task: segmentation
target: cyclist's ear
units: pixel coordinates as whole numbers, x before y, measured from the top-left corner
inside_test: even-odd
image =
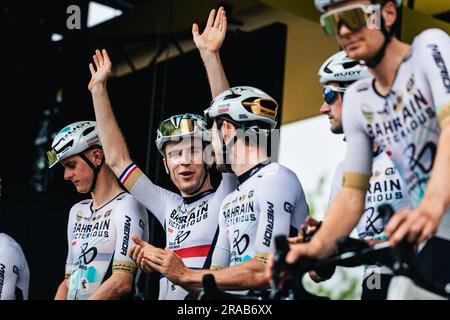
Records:
[[[169,169],[167,163],[167,161],[165,157],[163,157],[163,162],[166,173],[170,175]]]
[[[392,29],[395,23],[395,22],[398,18],[398,14],[397,10],[402,10],[397,8],[395,3],[392,1],[387,1],[387,2],[381,9],[381,14],[384,20],[385,26],[388,30]]]

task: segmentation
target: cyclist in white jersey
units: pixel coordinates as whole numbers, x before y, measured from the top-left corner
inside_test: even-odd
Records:
[[[388,155],[375,144],[373,149],[372,174],[370,178],[369,188],[366,193],[364,211],[356,227],[359,238],[371,244],[386,240],[385,229],[387,221],[378,214],[378,207],[383,204],[391,204],[396,211],[410,207],[408,196],[402,179]],[[343,134],[342,117],[342,101],[347,88],[352,82],[371,76],[366,66],[361,65],[359,61],[350,60],[344,50],[340,51],[326,60],[319,69],[319,79],[324,88],[323,92],[324,102],[320,109],[321,113],[328,115],[330,120],[331,132],[335,134]],[[361,300],[386,299],[389,283],[392,277],[392,271],[385,267],[373,266],[365,266]],[[330,207],[337,195],[342,189],[344,162],[340,162],[337,168],[332,183],[329,201]],[[374,286],[375,281],[378,286]]]
[[[169,251],[156,249],[146,261],[148,266],[166,275],[171,281],[184,287],[193,293],[198,293],[202,285],[202,275],[212,273],[215,277],[218,286],[223,289],[240,291],[257,288],[262,289],[266,287],[265,283],[261,282],[264,278],[265,265],[268,254],[274,250],[274,236],[279,235],[295,235],[308,214],[308,208],[301,184],[294,172],[276,163],[271,163],[267,155],[267,150],[253,138],[258,134],[263,139],[276,125],[277,102],[260,90],[252,87],[236,87],[227,90],[216,97],[205,113],[212,122],[213,138],[212,142],[216,156],[216,162],[220,170],[230,170],[238,176],[239,186],[223,200],[220,210],[219,225],[220,231],[212,259],[211,270],[192,270],[186,267],[178,257]],[[242,134],[245,129],[247,134],[248,141]]]
[[[294,245],[287,257],[287,262],[292,263],[302,256],[325,257],[332,252],[337,238],[348,234],[359,219],[364,203],[364,196],[367,189],[371,171],[372,143],[376,142],[391,158],[406,184],[413,209],[405,209],[394,215],[386,229],[390,242],[395,244],[406,237],[409,242],[421,243],[419,257],[430,275],[443,282],[450,282],[450,261],[448,253],[450,249],[450,190],[445,186],[450,179],[450,124],[449,120],[450,84],[448,73],[448,66],[450,62],[450,41],[447,33],[437,29],[426,30],[416,38],[411,46],[396,39],[392,31],[397,18],[397,6],[402,1],[380,1],[380,29],[366,27],[372,9],[370,1],[336,1],[316,0],[316,5],[321,11],[329,10],[321,18],[321,23],[328,35],[337,35],[338,41],[350,58],[365,61],[375,76],[355,82],[346,90],[343,109],[343,121],[348,147],[344,168],[344,180],[343,189],[336,198],[321,228],[310,243]],[[428,239],[424,248],[422,242]]]
[[[104,165],[104,157],[101,143],[95,122],[91,121],[81,121],[69,125],[62,129],[56,136],[52,144],[52,149],[48,153],[49,167],[53,167],[56,163],[60,162],[64,169],[64,179],[72,182],[79,193],[91,193],[92,199],[82,201],[74,205],[70,211],[67,231],[68,245],[65,278],[58,288],[55,299],[82,300],[90,299],[94,300],[117,299],[123,299],[128,298],[138,291],[137,284],[140,274],[140,270],[136,270],[136,265],[128,256],[128,248],[132,245],[131,236],[136,234],[145,239],[148,237],[148,217],[144,207],[139,204],[130,194],[123,192],[110,168]]]
[[[204,160],[207,150],[203,147],[212,140],[203,117],[190,114],[174,116],[162,122],[158,130],[157,147],[162,155],[166,171],[181,194],[174,193],[159,187],[152,183],[131,159],[124,140],[113,114],[106,90],[106,82],[111,71],[111,63],[105,50],[101,53],[97,51],[95,59],[96,70],[91,66],[93,78],[90,87],[93,98],[95,111],[105,151],[106,161],[130,193],[152,212],[165,229],[167,249],[171,250],[181,258],[186,266],[193,269],[209,268],[213,249],[218,235],[218,214],[220,205],[224,197],[236,187],[237,181],[233,173],[224,173],[219,187],[215,191],[211,184],[209,172],[210,166]],[[215,20],[220,21],[222,17],[221,11],[216,16],[215,11],[211,13],[207,28],[198,41],[207,46],[215,46],[223,41],[225,32],[214,26]],[[163,277],[160,282],[160,290],[159,299],[179,300],[189,298],[187,291]],[[141,266],[142,259],[148,255],[153,246],[136,238],[136,246],[129,252],[137,264]],[[211,87],[213,96],[217,95],[219,88]],[[150,271],[142,263],[142,270]]]
[[[26,259],[21,247],[13,238],[4,233],[0,233],[0,300],[28,300],[30,271]],[[2,180],[0,177],[0,196],[1,198]]]

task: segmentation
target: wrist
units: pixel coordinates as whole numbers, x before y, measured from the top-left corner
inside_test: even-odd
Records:
[[[212,62],[220,61],[220,58],[219,51],[211,51],[207,49],[202,49],[204,50],[200,50],[200,55],[202,59],[205,64]]]
[[[93,94],[96,93],[105,92],[106,90],[106,81],[102,81],[93,84],[90,90]]]
[[[425,196],[420,203],[417,209],[419,211],[438,220],[443,216],[446,210],[446,206],[443,200],[437,197],[430,196],[428,197]]]

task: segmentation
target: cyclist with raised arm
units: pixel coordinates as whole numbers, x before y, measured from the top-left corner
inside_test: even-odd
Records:
[[[276,126],[276,112],[278,107],[276,101],[261,90],[250,87],[234,87],[222,93],[214,99],[210,108],[204,112],[212,123],[212,142],[216,156],[216,162],[220,170],[230,170],[236,174],[239,180],[239,186],[223,200],[220,211],[219,226],[220,230],[213,256],[210,270],[191,270],[185,267],[177,256],[165,250],[156,249],[144,263],[164,274],[175,283],[197,293],[202,286],[202,279],[205,274],[213,274],[220,289],[241,291],[249,289],[266,289],[266,284],[262,282],[268,254],[274,251],[274,236],[279,235],[295,235],[308,214],[308,206],[300,183],[295,173],[277,163],[270,162],[266,149],[251,135],[265,136]]]
[[[372,245],[386,240],[385,229],[385,221],[378,212],[378,206],[385,204],[391,204],[397,211],[410,206],[407,193],[403,182],[389,156],[374,143],[372,165],[372,174],[370,178],[369,187],[366,193],[364,211],[356,227],[359,239],[365,240]],[[324,101],[320,109],[321,113],[327,115],[330,121],[331,132],[335,134],[343,134],[342,117],[342,103],[347,87],[355,81],[371,76],[367,68],[358,61],[351,60],[344,51],[339,51],[326,60],[319,69],[319,80],[323,87],[323,95]],[[393,272],[384,266],[365,266],[362,287],[362,300],[380,299],[385,300],[387,296],[387,291]],[[333,179],[329,202],[330,206],[342,188],[344,162],[340,162],[337,168]]]
[[[11,237],[4,233],[0,233],[0,300],[28,300],[29,282],[30,274],[28,265],[24,254],[20,245]],[[0,178],[0,198],[1,196],[1,184],[2,180]]]
[[[65,278],[59,286],[55,298],[59,300],[108,300],[129,298],[138,291],[137,285],[141,271],[136,269],[136,265],[128,256],[127,252],[132,243],[131,235],[136,234],[145,239],[148,237],[148,218],[144,207],[139,204],[130,194],[124,192],[118,183],[111,169],[104,164],[104,155],[96,124],[92,121],[79,121],[62,128],[53,140],[52,147],[48,154],[50,168],[59,162],[64,169],[64,179],[71,182],[75,187],[78,193],[85,194],[90,193],[92,199],[84,200],[74,205],[70,211],[67,231],[68,245]]]
[[[162,156],[166,172],[180,192],[180,195],[154,185],[131,159],[124,140],[113,113],[106,89],[106,84],[111,72],[111,62],[105,50],[101,52],[97,51],[94,57],[95,68],[90,64],[92,78],[89,88],[92,94],[95,112],[99,127],[100,135],[105,143],[105,155],[106,161],[129,192],[151,212],[165,228],[167,249],[181,258],[186,266],[195,269],[209,268],[212,252],[218,232],[219,207],[224,197],[236,187],[237,182],[233,173],[222,174],[222,182],[216,191],[212,188],[210,177],[210,166],[204,161],[205,147],[211,140],[211,134],[203,117],[191,114],[184,114],[171,117],[161,123],[157,132],[156,144]],[[211,11],[206,32],[203,36],[197,35],[197,41],[203,41],[205,46],[219,46],[226,35],[222,25],[224,17],[223,8],[216,14],[215,10]],[[178,300],[188,298],[188,292],[165,277],[161,278],[159,299],[174,299]],[[148,256],[150,251],[154,247],[138,238],[134,238],[136,246],[130,250],[130,255],[139,265],[143,258]],[[212,88],[212,94],[216,95],[223,88]],[[153,270],[142,266],[145,271]]]
[[[446,33],[438,29],[429,29],[417,36],[411,46],[398,40],[393,34],[393,28],[398,16],[400,1],[346,1],[316,0],[316,6],[324,13],[321,17],[321,23],[327,35],[337,35],[338,41],[351,59],[365,61],[374,76],[357,81],[347,88],[343,104],[343,124],[348,146],[344,169],[343,189],[336,197],[321,228],[310,243],[293,245],[286,261],[291,264],[303,255],[319,258],[325,257],[333,252],[337,238],[349,234],[360,218],[371,173],[372,146],[374,141],[389,155],[406,184],[413,209],[405,209],[394,215],[386,230],[390,242],[395,244],[404,238],[413,243],[428,241],[420,246],[419,258],[429,274],[442,282],[449,282],[450,278],[450,218],[450,190],[445,186],[450,179],[450,95],[448,72],[450,53],[450,40]],[[367,21],[377,17],[373,15],[374,3],[379,5],[379,29],[367,27]]]

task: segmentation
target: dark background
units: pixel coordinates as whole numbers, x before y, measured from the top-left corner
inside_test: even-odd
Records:
[[[69,209],[74,203],[89,196],[76,194],[74,187],[63,180],[63,170],[58,166],[53,170],[40,169],[37,164],[49,146],[49,140],[36,147],[35,141],[41,129],[41,137],[47,137],[69,123],[82,120],[94,120],[94,115],[90,94],[87,87],[90,77],[88,67],[94,48],[114,49],[120,40],[112,37],[107,40],[95,39],[88,28],[77,31],[64,30],[67,16],[65,9],[72,1],[2,1],[0,7],[1,73],[0,106],[1,110],[0,141],[0,177],[2,181],[2,197],[0,201],[0,231],[11,235],[23,248],[31,271],[30,299],[52,299],[63,277],[67,246],[66,228]],[[203,114],[211,99],[207,78],[198,51],[191,51],[157,64],[153,63],[146,68],[119,78],[111,78],[108,88],[113,107],[128,144],[132,156],[154,182],[175,191],[163,169],[161,159],[154,143],[158,123],[171,115],[186,112]],[[287,28],[281,24],[274,24],[249,33],[238,31],[229,32],[221,52],[222,60],[231,85],[249,85],[257,87],[269,93],[282,105],[285,47]],[[164,246],[163,229],[155,223],[154,243]],[[54,31],[64,35],[64,40],[57,43],[50,41],[50,36]],[[62,101],[56,102],[55,95],[60,88],[64,92]],[[184,35],[174,35],[173,37],[191,37],[189,24]],[[78,1],[80,6],[87,5],[87,1]],[[150,296],[154,297],[157,293],[152,289]],[[44,188],[42,192],[36,191],[39,186]],[[170,36],[162,41],[170,41]]]

